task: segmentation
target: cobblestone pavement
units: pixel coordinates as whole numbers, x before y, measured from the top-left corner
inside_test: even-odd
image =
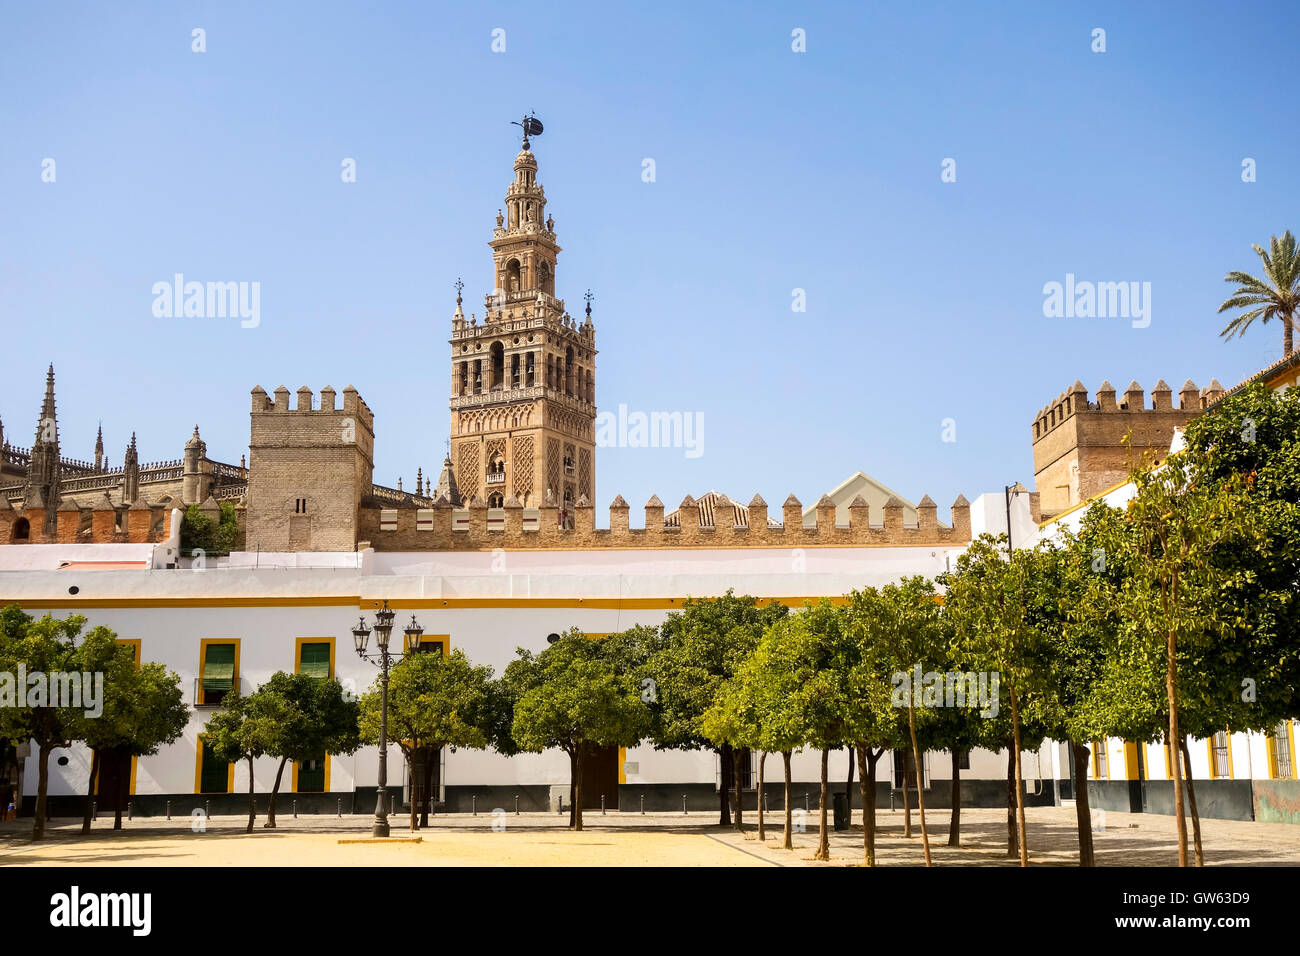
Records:
[[[552,814],[459,814],[434,816],[430,827],[411,834],[404,816],[390,817],[393,838],[421,837],[421,842],[339,844],[340,839],[368,839],[371,817],[279,814],[277,830],[266,830],[259,816],[253,835],[244,833],[247,817],[210,817],[205,832],[193,833],[191,818],[135,818],[115,833],[108,818],[101,818],[88,838],[79,835],[79,821],[53,820],[45,843],[30,842],[30,819],[0,823],[0,865],[307,865],[340,866],[370,863],[389,865],[566,865],[663,866],[858,865],[862,859],[861,814],[854,814],[854,828],[830,834],[831,862],[812,861],[817,842],[817,811],[804,815],[805,832],[795,832],[793,851],[781,850],[781,813],[768,813],[766,840],[758,841],[755,815],[747,812],[745,833],[716,825],[716,814],[584,813],[585,831],[569,832],[562,817]],[[1300,865],[1300,826],[1205,819],[1202,824],[1207,865]],[[1107,812],[1104,831],[1094,834],[1098,865],[1174,866],[1177,860],[1175,822],[1171,816]],[[935,866],[1016,866],[1019,858],[1007,858],[1005,810],[963,808],[961,848],[947,847],[948,810],[929,811],[925,817]],[[1073,807],[1026,808],[1031,866],[1074,866],[1077,862],[1077,839]],[[877,854],[880,865],[922,865],[919,813],[913,811],[913,837],[905,839],[903,811],[878,810]]]

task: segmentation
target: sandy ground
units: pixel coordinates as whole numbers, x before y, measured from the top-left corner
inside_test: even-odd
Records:
[[[430,827],[417,832],[422,842],[340,844],[341,839],[369,839],[369,817],[280,816],[277,830],[265,830],[259,817],[254,834],[245,834],[246,817],[211,817],[205,832],[193,833],[190,819],[137,818],[113,832],[110,819],[100,819],[89,837],[81,837],[76,822],[54,821],[43,844],[30,842],[30,820],[0,823],[0,865],[327,866],[373,865],[452,866],[811,866],[858,865],[862,858],[861,816],[855,813],[853,830],[830,833],[831,863],[812,861],[818,838],[816,810],[804,817],[805,831],[794,833],[794,850],[781,849],[781,814],[770,814],[766,841],[758,841],[753,813],[745,816],[745,833],[717,826],[715,815],[651,815],[587,812],[584,832],[570,832],[554,814],[499,815],[495,831],[490,814],[434,816]],[[1300,865],[1300,826],[1209,820],[1202,823],[1207,865]],[[1172,816],[1106,813],[1105,830],[1094,835],[1099,865],[1175,866],[1176,835]],[[933,811],[925,815],[935,866],[1006,866],[1019,864],[1005,855],[1005,810],[962,809],[962,847],[947,847],[948,811]],[[1076,866],[1078,862],[1073,807],[1027,808],[1031,865]],[[903,811],[878,810],[878,862],[883,865],[922,865],[919,815],[913,810],[913,837],[903,837]],[[405,817],[390,817],[393,838],[411,838]]]

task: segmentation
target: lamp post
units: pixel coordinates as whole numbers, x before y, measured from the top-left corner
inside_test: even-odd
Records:
[[[381,707],[377,801],[372,833],[373,837],[388,837],[390,832],[387,816],[387,698],[390,670],[395,660],[419,651],[423,631],[413,614],[409,625],[405,628],[406,650],[403,654],[390,655],[389,646],[395,615],[386,601],[376,613],[374,629],[378,654],[367,654],[367,646],[371,630],[363,616],[352,630],[356,652],[359,656],[380,668]]]

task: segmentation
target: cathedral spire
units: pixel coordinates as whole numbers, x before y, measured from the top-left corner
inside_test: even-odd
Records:
[[[102,421],[98,425],[94,454],[95,472],[98,473],[103,470],[104,450],[102,431]]]
[[[60,502],[60,452],[54,387],[55,381],[52,362],[48,367],[45,393],[33,443],[24,491],[24,507],[46,507],[46,534],[54,534],[55,512]]]

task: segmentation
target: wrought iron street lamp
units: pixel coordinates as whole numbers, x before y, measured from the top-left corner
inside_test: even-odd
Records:
[[[372,833],[373,837],[388,837],[390,832],[387,816],[388,811],[387,794],[387,699],[390,669],[397,659],[419,651],[423,630],[413,614],[410,623],[404,630],[406,645],[404,653],[390,654],[389,647],[395,615],[386,600],[375,615],[374,631],[378,654],[367,653],[367,647],[372,629],[367,625],[363,615],[352,631],[356,651],[358,656],[380,667],[381,708],[377,802]]]

